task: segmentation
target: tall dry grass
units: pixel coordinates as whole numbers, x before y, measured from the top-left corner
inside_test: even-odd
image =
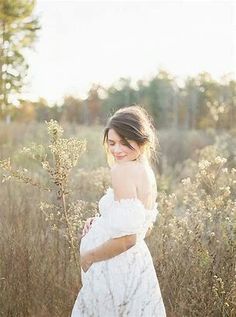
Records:
[[[232,167],[227,167],[227,160],[220,155],[219,150],[214,146],[208,146],[200,151],[198,161],[188,160],[187,164],[193,176],[185,178],[176,187],[173,193],[169,194],[162,192],[159,197],[160,209],[161,213],[153,236],[149,243],[155,258],[156,270],[162,278],[161,283],[164,296],[170,316],[212,316],[217,317],[236,316],[236,204],[235,200],[236,194],[236,169]]]
[[[233,136],[225,133],[218,137],[213,134],[198,134],[194,131],[184,135],[166,131],[159,134],[162,153],[160,164],[157,170],[157,179],[159,194],[158,200],[160,213],[151,235],[147,240],[152,254],[168,315],[174,317],[206,317],[236,316],[236,239],[235,142]],[[55,219],[46,219],[40,208],[40,201],[53,200],[52,194],[27,185],[11,181],[1,184],[0,199],[0,316],[26,317],[69,316],[80,286],[78,280],[76,265],[71,253],[68,242],[65,238],[63,230],[52,230]],[[87,138],[89,148],[74,171],[69,185],[72,190],[71,200],[83,200],[89,204],[91,212],[96,211],[97,203],[103,192],[110,184],[109,173],[100,143],[102,128],[91,129],[89,127],[64,127],[68,135],[77,135],[81,138]],[[14,153],[16,149],[28,145],[31,141],[43,143],[48,142],[43,126],[18,126],[14,124],[0,129],[1,151],[1,159],[12,155],[17,163],[32,169],[34,175],[45,181],[46,176],[40,169],[38,164],[29,160],[24,161],[22,156]],[[206,146],[215,141],[215,146]]]

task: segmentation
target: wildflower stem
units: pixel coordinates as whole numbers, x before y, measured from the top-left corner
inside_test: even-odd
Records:
[[[80,267],[77,256],[76,255],[76,248],[75,250],[73,235],[71,231],[69,219],[68,220],[68,215],[66,205],[66,201],[65,196],[64,189],[63,185],[61,185],[61,189],[62,195],[61,195],[63,210],[64,215],[66,222],[67,230],[69,241],[70,247],[71,245],[72,252],[76,265],[76,267],[78,271],[79,274],[80,272]],[[80,274],[77,275],[80,276]]]

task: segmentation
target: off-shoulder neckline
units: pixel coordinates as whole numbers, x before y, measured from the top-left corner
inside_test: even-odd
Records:
[[[155,211],[157,208],[158,204],[156,201],[153,208],[151,209],[146,208],[143,203],[140,199],[136,197],[137,198],[122,198],[119,200],[115,200],[114,197],[114,190],[113,188],[109,186],[106,190],[106,192],[107,192],[111,191],[113,195],[113,200],[114,202],[120,204],[118,203],[127,202],[125,201],[129,202],[130,201],[139,203],[146,211],[151,212]]]

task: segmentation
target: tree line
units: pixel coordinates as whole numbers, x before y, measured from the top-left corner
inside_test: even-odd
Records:
[[[0,120],[8,121],[12,120],[28,122],[32,120],[43,121],[52,119],[88,125],[97,124],[104,124],[108,116],[121,107],[133,104],[142,104],[153,117],[159,128],[170,128],[203,129],[209,127],[227,129],[232,129],[236,120],[236,81],[228,76],[219,81],[214,80],[209,73],[202,73],[186,79],[180,87],[177,79],[162,69],[152,78],[145,81],[141,79],[134,84],[129,78],[121,78],[114,84],[107,88],[97,85],[92,85],[85,99],[69,95],[64,97],[62,105],[55,104],[51,106],[45,99],[41,98],[36,102],[29,100],[22,100],[21,93],[24,86],[28,67],[25,56],[25,50],[32,48],[41,26],[38,17],[34,16],[35,0],[0,0]]]
[[[215,80],[207,73],[201,73],[195,77],[187,78],[181,88],[177,83],[176,79],[166,72],[162,70],[153,78],[148,81],[139,80],[133,85],[130,79],[123,78],[119,79],[116,83],[107,88],[97,85],[93,85],[88,92],[88,97],[84,99],[68,95],[64,97],[62,105],[49,105],[45,99],[41,99],[36,102],[25,100],[20,100],[20,106],[14,109],[13,119],[19,121],[28,121],[35,120],[39,122],[52,119],[79,124],[93,125],[96,124],[104,124],[108,116],[121,107],[133,104],[140,104],[144,106],[152,116],[158,127],[163,128],[204,129],[210,127],[220,129],[232,129],[236,121],[236,81],[227,77],[223,78],[220,82]]]

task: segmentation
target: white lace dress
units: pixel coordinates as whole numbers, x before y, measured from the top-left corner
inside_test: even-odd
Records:
[[[108,188],[105,195],[99,200],[99,209],[101,216],[95,219],[89,231],[82,239],[80,247],[81,252],[90,250],[100,245],[110,239],[132,234],[137,234],[137,240],[136,245],[124,252],[108,260],[94,263],[85,274],[81,269],[82,281],[83,285],[79,293],[73,308],[71,317],[153,317],[162,317],[166,316],[165,309],[158,281],[150,252],[144,240],[145,235],[150,224],[155,221],[157,214],[157,203],[153,210],[149,210],[145,209],[141,201],[137,199],[122,199],[119,201],[114,201],[114,194],[112,189]]]

